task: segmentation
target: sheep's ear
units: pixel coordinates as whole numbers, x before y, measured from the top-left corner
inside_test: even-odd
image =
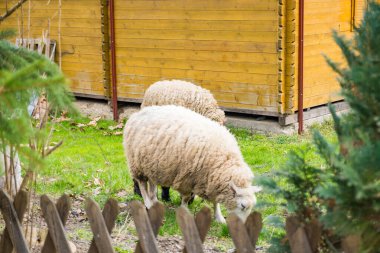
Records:
[[[254,194],[255,193],[262,191],[262,187],[258,186],[251,186],[251,188]]]
[[[231,182],[230,180],[229,184],[231,188],[235,195],[237,195],[237,194],[239,190],[239,189],[232,180]]]

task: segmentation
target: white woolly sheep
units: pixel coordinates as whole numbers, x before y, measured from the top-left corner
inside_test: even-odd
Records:
[[[259,188],[252,186],[253,174],[249,167],[244,161],[234,136],[223,126],[203,116],[181,106],[168,105],[147,107],[132,115],[126,124],[124,130],[123,143],[127,160],[132,177],[138,182],[146,207],[150,208],[157,199],[157,185],[166,186],[171,186],[182,194],[182,205],[186,204],[192,193],[214,203],[216,221],[225,222],[218,203],[224,204],[229,212],[234,212],[245,221],[256,201],[255,192]]]
[[[210,91],[187,81],[177,80],[165,80],[163,81],[159,81],[151,85],[145,92],[143,102],[141,106],[142,107],[157,105],[176,105],[185,107],[221,124],[224,124],[225,120],[225,115],[223,110],[219,109],[217,102],[214,98]]]

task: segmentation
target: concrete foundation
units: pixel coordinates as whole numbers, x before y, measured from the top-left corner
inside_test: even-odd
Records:
[[[278,118],[274,117],[230,113],[226,112],[227,120],[226,125],[241,128],[245,128],[253,132],[256,132],[272,134],[293,134],[297,133],[298,126],[297,122],[284,126],[280,125]],[[100,116],[104,119],[112,120],[113,112],[108,102],[103,100],[89,99],[77,98],[75,104],[82,115],[92,118]],[[119,103],[119,116],[120,120],[127,118],[133,113],[138,111],[140,109],[140,105],[135,103]],[[331,116],[325,108],[322,115],[314,114],[314,117],[306,119],[304,122],[305,129],[316,123],[321,123],[326,120],[331,118]],[[338,114],[344,113],[348,111],[346,108],[339,111]],[[321,111],[320,106],[317,110]],[[312,109],[308,111],[314,110]]]

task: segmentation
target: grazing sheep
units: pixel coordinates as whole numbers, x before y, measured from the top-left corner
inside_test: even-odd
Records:
[[[185,107],[202,115],[223,125],[225,121],[225,115],[223,110],[219,109],[217,102],[208,90],[189,82],[180,80],[166,80],[164,81],[159,81],[151,85],[145,92],[143,102],[141,106],[143,108],[148,106],[161,105],[176,105]]]
[[[147,107],[132,115],[126,124],[124,130],[123,143],[131,175],[139,184],[146,207],[150,208],[157,199],[157,185],[172,187],[183,195],[182,204],[185,205],[193,193],[214,203],[216,221],[225,222],[218,203],[223,203],[230,212],[234,212],[245,221],[256,201],[255,193],[258,187],[252,186],[253,173],[244,161],[236,141],[232,134],[223,126],[186,108],[179,106],[168,105]]]
[[[208,90],[189,82],[180,80],[167,80],[163,81],[159,81],[151,85],[145,92],[143,102],[141,106],[142,108],[155,105],[177,105],[185,107],[221,124],[224,124],[225,120],[225,115],[223,110],[219,109],[217,102]],[[169,187],[162,187],[162,199],[166,201],[170,201]],[[134,182],[134,189],[135,193],[141,195],[137,182]]]

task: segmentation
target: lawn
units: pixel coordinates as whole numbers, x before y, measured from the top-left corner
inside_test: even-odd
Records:
[[[37,191],[55,196],[65,193],[82,196],[90,196],[102,205],[108,197],[114,197],[119,201],[125,203],[133,199],[140,199],[133,195],[133,184],[126,163],[122,147],[121,129],[110,130],[109,127],[117,125],[112,121],[99,120],[95,126],[82,126],[88,123],[90,119],[83,118],[73,121],[68,121],[56,123],[53,137],[54,141],[64,140],[63,145],[47,158],[44,168],[40,170],[37,186]],[[288,152],[295,149],[309,150],[308,160],[320,165],[320,160],[313,150],[311,142],[311,134],[307,132],[304,136],[292,135],[266,135],[255,133],[242,129],[230,128],[231,132],[236,136],[244,157],[256,176],[271,176],[272,172],[282,166],[286,161]],[[277,216],[282,217],[281,201],[275,196],[268,194],[264,192],[258,194],[258,209],[263,215],[265,226],[259,240],[259,245],[267,245],[273,236],[281,231],[275,226],[278,222]],[[166,203],[167,207],[164,226],[160,230],[160,235],[179,235],[180,231],[175,221],[175,207],[180,206],[180,199],[177,193],[172,192],[172,203]],[[229,241],[228,230],[225,225],[213,223],[209,234],[221,241]],[[321,125],[314,126],[330,139],[334,138],[332,123],[328,121]],[[212,205],[197,197],[190,208],[192,212],[196,212],[206,205],[210,207]],[[118,221],[123,224],[125,217],[121,217]]]

